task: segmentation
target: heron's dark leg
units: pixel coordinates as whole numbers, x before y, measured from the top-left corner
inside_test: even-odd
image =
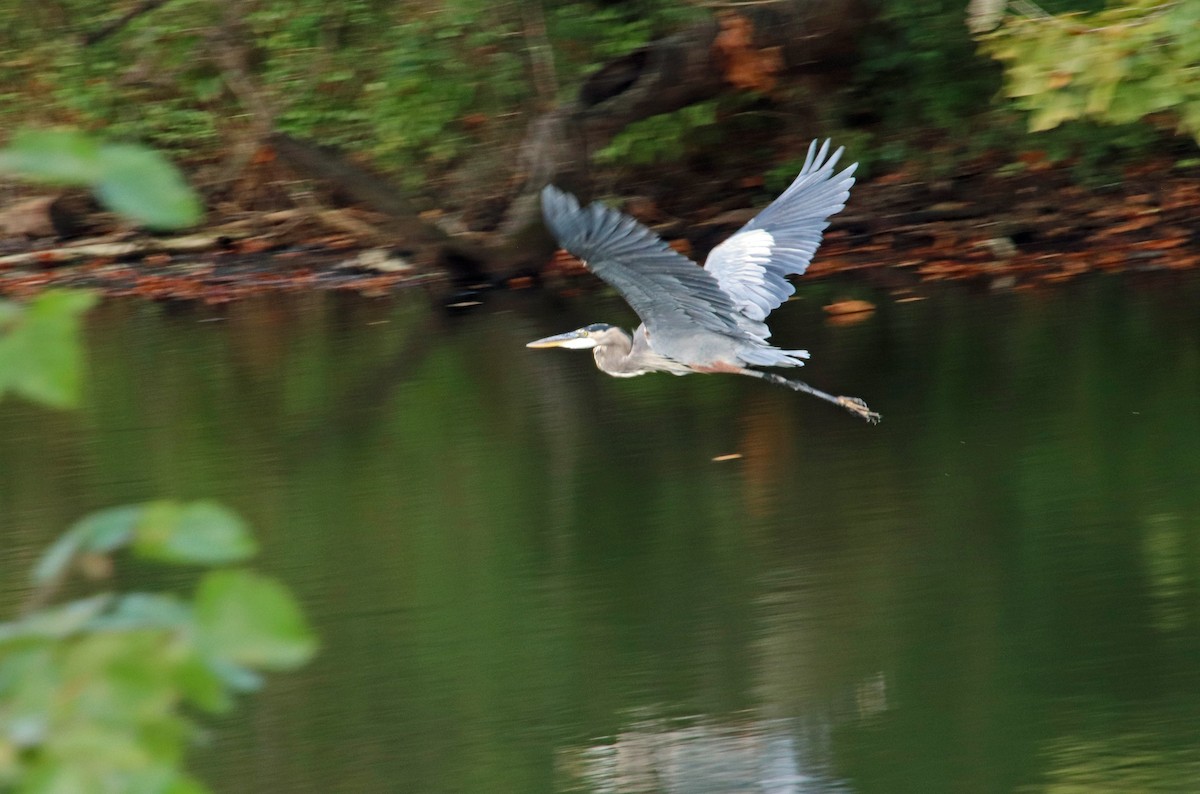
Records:
[[[793,390],[806,393],[839,406],[857,415],[869,423],[874,424],[878,423],[881,417],[878,413],[871,411],[863,400],[855,397],[835,396],[810,386],[802,381],[788,379],[773,373],[749,369],[743,369],[738,373],[756,377],[777,385],[784,386]]]

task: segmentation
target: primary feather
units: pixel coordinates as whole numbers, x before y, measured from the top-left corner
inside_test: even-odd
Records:
[[[785,277],[805,272],[822,240],[822,234],[829,224],[829,218],[844,208],[854,181],[855,163],[834,176],[834,169],[844,150],[841,146],[827,158],[830,144],[827,139],[818,151],[816,140],[810,145],[804,166],[789,188],[770,205],[732,236],[711,251],[704,268],[713,275],[739,311],[750,320],[760,322],[794,293],[794,287]]]

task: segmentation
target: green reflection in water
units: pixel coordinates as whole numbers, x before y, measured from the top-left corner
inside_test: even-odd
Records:
[[[870,321],[846,329],[821,326],[816,306],[838,286],[818,282],[782,312],[777,337],[814,351],[805,379],[839,393],[862,395],[885,419],[872,429],[814,400],[736,377],[605,379],[586,355],[524,350],[524,341],[600,318],[620,320],[620,305],[602,301],[583,314],[536,320],[522,306],[448,320],[429,313],[419,296],[375,303],[324,296],[240,304],[219,315],[131,302],[106,303],[90,321],[91,393],[79,414],[56,414],[10,402],[0,406],[1,602],[11,606],[36,551],[72,519],[93,508],[156,497],[221,499],[263,530],[265,561],[298,592],[322,637],[323,655],[305,672],[277,680],[232,723],[217,724],[201,772],[220,791],[725,791],[775,780],[781,791],[951,792],[1189,790],[1200,768],[1200,448],[1200,283],[1142,284],[1102,279],[1051,292],[992,296],[952,290],[921,302],[883,305]]]

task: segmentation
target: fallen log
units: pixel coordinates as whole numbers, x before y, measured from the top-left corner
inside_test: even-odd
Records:
[[[298,176],[322,184],[335,202],[360,204],[384,216],[386,220],[375,225],[379,231],[391,238],[406,260],[426,269],[434,268],[449,273],[460,287],[487,281],[492,254],[470,240],[453,237],[434,224],[423,220],[417,210],[404,197],[403,191],[384,177],[352,162],[335,149],[277,131],[269,137],[269,143],[281,163]]]

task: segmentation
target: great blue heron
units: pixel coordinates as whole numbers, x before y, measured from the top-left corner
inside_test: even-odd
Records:
[[[669,247],[662,239],[637,221],[596,202],[582,209],[575,197],[549,185],[541,192],[544,219],[561,246],[585,262],[586,267],[621,293],[643,322],[632,334],[602,322],[528,343],[529,348],[592,349],[598,369],[617,377],[632,377],[656,370],[681,375],[693,373],[728,373],[751,376],[812,395],[842,407],[874,424],[881,418],[859,398],[827,394],[804,383],[750,367],[800,367],[809,351],[780,349],[766,342],[771,333],[764,320],[795,291],[785,276],[804,273],[818,247],[830,217],[845,207],[857,163],[834,175],[843,147],[829,156],[829,140],[819,148],[814,140],[798,177],[782,195],[728,239],[712,250],[703,268]]]

